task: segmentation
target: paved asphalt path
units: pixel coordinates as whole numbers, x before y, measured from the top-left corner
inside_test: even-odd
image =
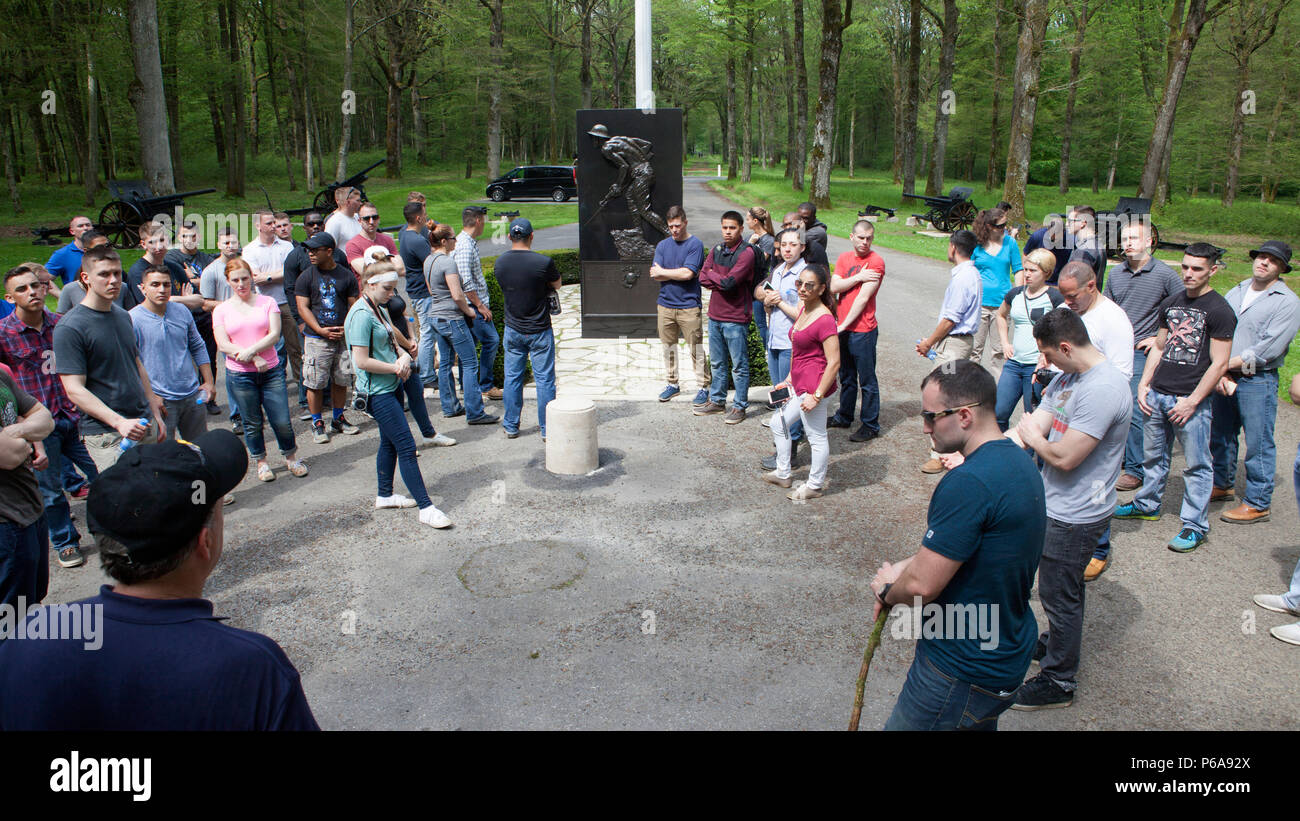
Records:
[[[442,419],[431,400],[435,426],[461,441],[455,448],[426,451],[419,460],[435,501],[457,524],[438,533],[418,525],[413,511],[373,511],[376,427],[366,419],[362,434],[314,446],[303,423],[295,422],[312,475],[301,481],[278,469],[275,483],[243,482],[226,514],[226,551],[207,592],[232,625],[268,633],[300,668],[311,705],[324,728],[840,729],[846,725],[872,608],[867,583],[882,560],[905,558],[917,548],[935,478],[918,473],[928,447],[919,423],[919,383],[929,364],[912,352],[912,342],[932,327],[947,277],[946,265],[885,249],[888,273],[879,300],[883,437],[861,446],[834,430],[828,495],[798,507],[759,478],[758,460],[772,449],[770,435],[756,417],[729,428],[717,417],[693,418],[686,400],[599,403],[601,468],[590,476],[566,478],[545,473],[532,402],[525,406],[523,437],[508,442],[498,429]],[[1284,402],[1277,423],[1279,476],[1272,521],[1245,527],[1221,523],[1214,505],[1210,543],[1192,555],[1175,555],[1163,545],[1178,529],[1181,457],[1177,458],[1162,521],[1115,523],[1113,568],[1089,586],[1080,689],[1071,709],[1005,715],[1004,729],[1296,729],[1300,650],[1271,639],[1266,629],[1287,619],[1252,607],[1252,593],[1283,592],[1300,550],[1289,466],[1300,434],[1300,412]],[[910,641],[887,637],[872,668],[861,726],[880,727],[894,703],[914,651]],[[718,240],[717,216],[730,205],[695,180],[687,180],[686,203],[692,229],[710,245]],[[51,602],[91,595],[103,578],[94,555],[83,569],[52,571]],[[571,226],[538,231],[538,245],[566,242]],[[831,256],[850,247],[845,238],[831,238]]]

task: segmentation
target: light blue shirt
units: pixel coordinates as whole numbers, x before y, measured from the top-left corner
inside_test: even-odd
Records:
[[[1021,271],[1023,267],[1018,246],[1008,237],[1004,237],[998,255],[990,255],[982,246],[977,246],[971,257],[971,261],[978,270],[982,280],[983,296],[983,305],[995,309],[1000,306],[1006,294],[1012,287],[1014,274]]]
[[[208,353],[188,308],[177,303],[168,302],[164,318],[157,316],[142,303],[129,311],[138,352],[148,374],[153,392],[164,399],[175,400],[184,399],[194,394],[200,386],[196,365],[210,364]]]
[[[789,267],[783,262],[772,270],[768,279],[780,295],[785,304],[793,306],[800,303],[796,284],[799,274],[806,266],[806,261],[801,258]],[[791,349],[792,345],[789,335],[794,321],[781,309],[774,307],[768,311],[769,346],[770,350],[782,350]]]
[[[1243,310],[1244,297],[1252,286],[1253,279],[1246,279],[1229,291],[1224,297],[1238,317],[1230,355],[1240,357],[1251,369],[1250,373],[1278,369],[1284,364],[1290,345],[1300,327],[1300,300],[1279,278]]]
[[[948,319],[955,323],[948,335],[962,335],[975,333],[979,326],[982,291],[980,272],[972,261],[967,260],[952,268],[950,282],[946,290],[939,319]]]

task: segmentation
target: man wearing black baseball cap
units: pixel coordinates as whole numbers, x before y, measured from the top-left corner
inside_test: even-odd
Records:
[[[556,396],[555,345],[548,297],[561,287],[561,277],[552,258],[531,250],[533,230],[530,220],[518,217],[510,223],[509,232],[512,248],[498,257],[493,271],[502,289],[505,306],[504,350],[505,354],[504,395],[505,409],[502,424],[506,436],[513,439],[518,436],[522,410],[525,361],[530,361],[536,384],[539,428],[543,442],[546,435],[545,406]]]
[[[1275,454],[1274,435],[1280,372],[1290,345],[1300,327],[1300,299],[1279,278],[1290,269],[1291,247],[1282,241],[1271,240],[1250,251],[1253,275],[1227,292],[1225,298],[1237,317],[1227,375],[1221,378],[1212,397],[1211,449],[1214,477],[1211,501],[1234,501],[1239,432],[1245,431],[1246,490],[1241,505],[1221,513],[1221,521],[1243,525],[1268,520],[1275,480]]]
[[[70,605],[80,612],[98,611],[99,634],[89,643],[82,635],[40,640],[13,638],[0,644],[0,730],[319,730],[306,700],[297,671],[279,646],[266,636],[225,625],[201,593],[220,558],[223,550],[223,497],[241,481],[247,470],[247,452],[232,432],[217,429],[191,443],[174,441],[131,448],[92,485],[87,503],[88,525],[95,537],[104,569],[118,584],[102,586],[98,596]],[[76,704],[70,705],[58,681],[77,682]],[[29,612],[29,623],[41,618],[35,609]]]

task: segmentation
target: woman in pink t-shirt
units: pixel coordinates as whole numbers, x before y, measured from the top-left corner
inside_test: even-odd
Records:
[[[840,358],[835,302],[829,291],[829,273],[825,265],[809,264],[799,273],[796,283],[801,303],[800,311],[789,333],[792,345],[790,376],[779,387],[790,387],[792,396],[778,408],[771,425],[777,451],[777,469],[762,476],[767,481],[785,488],[791,487],[791,448],[790,427],[801,418],[812,453],[809,480],[793,490],[787,497],[796,502],[821,496],[825,486],[829,457],[825,397],[835,390]]]
[[[296,442],[289,415],[283,365],[274,348],[281,334],[281,315],[274,298],[254,293],[250,265],[237,257],[227,262],[225,275],[233,293],[231,298],[217,306],[213,313],[213,331],[218,350],[225,354],[227,393],[232,397],[241,417],[246,448],[257,464],[257,476],[260,481],[272,481],[276,476],[267,463],[263,429],[263,410],[271,426],[290,473],[298,477],[305,477],[309,470],[296,456]]]

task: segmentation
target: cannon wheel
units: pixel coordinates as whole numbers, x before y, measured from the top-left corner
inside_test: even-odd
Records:
[[[946,230],[946,218],[943,211],[937,207],[931,207],[924,216],[925,220],[930,223],[932,227],[936,230],[942,231]]]
[[[333,212],[337,207],[334,198],[333,191],[329,189],[325,189],[318,193],[313,202],[312,210],[321,213],[322,216],[327,216]]]
[[[946,230],[951,232],[964,229],[969,230],[977,216],[978,210],[971,201],[962,201],[954,205],[948,212]]]
[[[138,207],[132,203],[120,200],[113,200],[101,210],[96,228],[108,238],[112,246],[119,249],[126,249],[138,246],[139,240],[139,230],[146,219]]]

